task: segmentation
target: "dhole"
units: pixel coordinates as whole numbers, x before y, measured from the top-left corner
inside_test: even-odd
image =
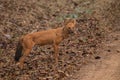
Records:
[[[30,33],[21,37],[18,43],[15,55],[15,61],[19,61],[19,66],[22,70],[25,58],[29,55],[29,54],[32,49],[33,46],[37,44],[41,45],[40,46],[49,44],[52,45],[53,45],[54,50],[54,54],[56,66],[58,63],[58,57],[59,55],[58,50],[58,46],[60,43],[62,41],[70,36],[71,36],[73,35],[70,35],[74,33],[74,29],[76,24],[76,20],[74,19],[65,19],[63,24],[64,25],[59,28],[46,30],[45,31],[41,31],[32,33]]]

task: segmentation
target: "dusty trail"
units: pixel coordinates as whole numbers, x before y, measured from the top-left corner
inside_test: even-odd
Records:
[[[72,80],[120,80],[120,32],[116,32],[118,33],[112,33],[110,36],[112,35],[112,39],[106,42],[103,48],[104,49],[99,49],[101,50],[100,53],[101,51],[100,57],[101,55],[101,59],[97,60],[94,61],[94,62],[87,65],[81,68],[80,70]]]

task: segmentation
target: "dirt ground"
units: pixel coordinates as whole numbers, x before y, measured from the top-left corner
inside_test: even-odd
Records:
[[[101,57],[101,58],[97,60],[97,59],[89,64],[85,66],[84,66],[74,75],[75,77],[69,80],[120,80],[120,32],[116,32],[118,33],[112,33],[109,35],[108,35],[110,38],[109,37],[108,41],[105,42],[103,47],[100,49],[99,49],[101,54],[98,55]],[[111,37],[110,36],[114,37],[113,38],[112,40]]]

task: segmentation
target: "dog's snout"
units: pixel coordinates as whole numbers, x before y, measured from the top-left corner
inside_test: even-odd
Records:
[[[73,35],[75,34],[73,30],[70,30],[69,33]]]

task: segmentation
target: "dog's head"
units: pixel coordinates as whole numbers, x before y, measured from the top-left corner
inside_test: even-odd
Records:
[[[65,19],[64,22],[64,31],[68,34],[75,34],[75,30],[76,20],[74,19]]]

